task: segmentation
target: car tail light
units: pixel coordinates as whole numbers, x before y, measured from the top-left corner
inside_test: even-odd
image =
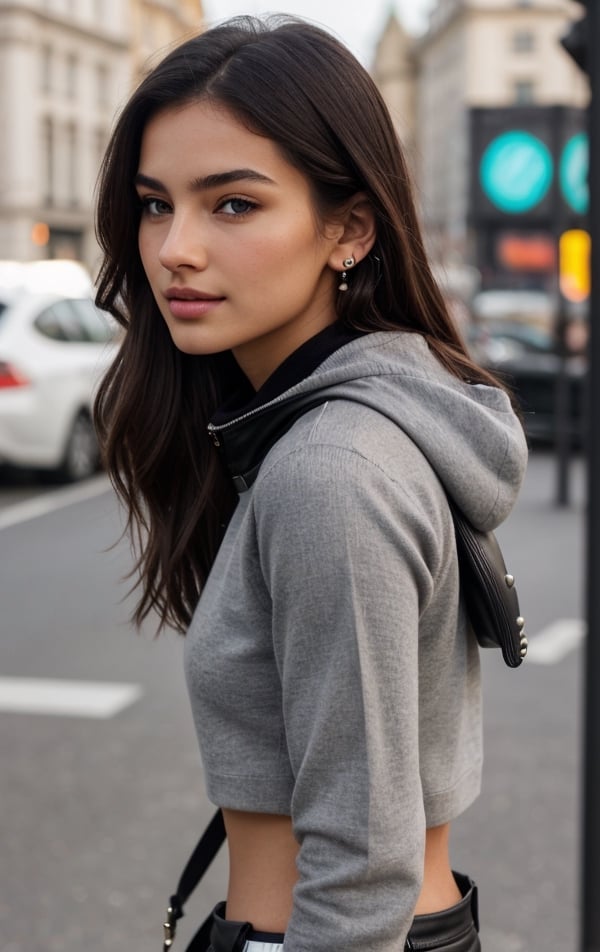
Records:
[[[0,389],[26,386],[30,383],[29,379],[10,363],[0,360]]]

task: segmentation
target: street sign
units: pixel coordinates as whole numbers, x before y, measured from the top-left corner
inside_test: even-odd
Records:
[[[488,260],[492,244],[486,244],[491,228],[506,228],[508,223],[522,225],[525,230],[544,230],[555,238],[565,229],[586,227],[589,204],[588,168],[589,164],[589,139],[585,109],[573,107],[531,105],[503,107],[475,107],[470,110],[470,184],[469,221]],[[479,266],[489,269],[492,261],[478,261]]]
[[[559,280],[561,293],[566,300],[576,303],[583,302],[589,298],[591,286],[590,265],[591,241],[589,233],[582,229],[571,229],[562,233],[559,239]]]
[[[577,213],[581,215],[587,214],[589,207],[589,189],[588,180],[589,158],[589,141],[587,133],[580,132],[569,139],[564,148],[561,157],[559,167],[559,179],[562,194],[569,206]]]

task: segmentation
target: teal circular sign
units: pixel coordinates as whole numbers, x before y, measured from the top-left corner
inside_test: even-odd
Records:
[[[480,180],[483,191],[492,203],[503,212],[517,214],[529,211],[543,199],[550,187],[553,175],[553,159],[547,146],[538,138],[530,133],[519,130],[513,130],[497,136],[486,148],[480,161]]]
[[[566,201],[575,212],[582,215],[587,213],[589,206],[589,189],[588,180],[589,158],[589,145],[587,133],[581,132],[569,139],[564,148],[561,156],[559,170],[559,180],[562,193]]]

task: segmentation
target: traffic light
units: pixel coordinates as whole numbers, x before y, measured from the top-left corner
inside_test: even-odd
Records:
[[[572,23],[568,32],[560,40],[561,45],[572,58],[580,69],[589,75],[591,63],[590,56],[589,27],[589,18],[587,9],[583,16]],[[587,8],[589,4],[587,0],[578,0],[582,6]]]

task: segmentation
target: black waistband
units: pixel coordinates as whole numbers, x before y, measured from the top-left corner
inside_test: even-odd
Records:
[[[454,877],[462,896],[461,900],[453,906],[445,910],[431,914],[419,915],[414,918],[406,941],[405,950],[417,952],[448,948],[462,950],[461,937],[467,937],[471,933],[479,931],[477,887],[468,877],[454,872]],[[221,903],[213,910],[211,934],[211,949],[215,952],[231,952],[235,949],[242,949],[246,941],[259,941],[275,944],[283,944],[284,934],[258,932],[253,929],[251,923],[241,923],[225,919],[225,903]],[[474,948],[469,941],[464,950]]]
[[[474,929],[478,933],[479,927],[477,888],[470,878],[454,871],[454,877],[463,898],[454,906],[436,913],[415,916],[408,935],[405,950],[423,950],[448,947],[456,948],[453,944]]]

